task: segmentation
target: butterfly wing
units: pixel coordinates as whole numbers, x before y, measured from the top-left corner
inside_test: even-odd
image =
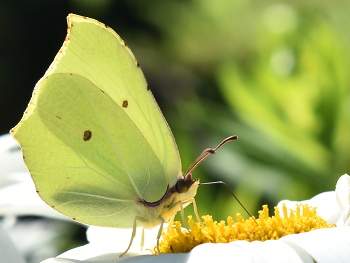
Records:
[[[68,33],[64,43],[51,66],[36,86],[30,103],[21,121],[12,131],[22,148],[26,164],[33,178],[39,194],[45,202],[64,214],[86,224],[116,227],[131,227],[135,217],[135,206],[138,199],[154,202],[162,198],[168,187],[174,185],[180,174],[181,166],[178,151],[172,134],[147,85],[142,72],[134,56],[121,39],[114,31],[96,20],[75,15],[68,15]]]

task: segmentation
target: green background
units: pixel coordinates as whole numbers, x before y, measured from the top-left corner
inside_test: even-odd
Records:
[[[256,215],[262,204],[276,205],[280,199],[302,200],[308,199],[320,192],[334,190],[338,176],[350,171],[350,80],[349,67],[350,21],[348,1],[310,1],[210,0],[175,1],[153,0],[124,1],[104,0],[36,0],[4,1],[0,4],[0,90],[1,134],[5,133],[19,121],[28,103],[35,84],[42,76],[61,46],[66,34],[66,17],[69,12],[94,18],[113,28],[126,42],[137,58],[152,90],[176,138],[185,170],[203,149],[216,146],[225,137],[236,134],[239,139],[226,145],[216,154],[203,163],[192,175],[204,182],[220,180],[227,182],[241,201],[252,214]],[[200,186],[196,199],[200,215],[211,214],[217,221],[239,212],[246,215],[223,185]],[[187,208],[186,212],[191,213],[192,208]]]

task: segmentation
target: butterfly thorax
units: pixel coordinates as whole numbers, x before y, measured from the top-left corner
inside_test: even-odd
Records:
[[[195,196],[199,185],[199,179],[192,179],[190,174],[178,180],[174,186],[168,189],[162,198],[158,201],[150,203],[145,200],[139,200],[138,212],[141,218],[145,219],[144,223],[144,227],[148,228],[152,228],[156,226],[161,222],[167,222],[173,219],[178,211],[184,208],[188,205],[193,202]]]

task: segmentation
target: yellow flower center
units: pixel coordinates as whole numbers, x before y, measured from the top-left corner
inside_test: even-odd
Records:
[[[270,217],[267,205],[263,205],[263,210],[259,210],[259,218],[255,220],[251,218],[244,220],[240,213],[236,214],[238,221],[236,223],[230,215],[227,219],[227,224],[224,220],[219,222],[213,221],[212,216],[207,215],[202,217],[204,220],[204,225],[198,222],[194,222],[190,215],[188,221],[190,229],[182,229],[180,221],[170,222],[167,228],[163,230],[162,239],[159,244],[160,253],[182,253],[191,251],[196,246],[205,243],[227,243],[238,240],[257,241],[276,240],[284,236],[291,234],[296,234],[306,232],[317,229],[334,227],[334,225],[330,225],[316,213],[316,208],[301,204],[297,204],[295,210],[290,209],[289,214],[287,207],[283,204],[282,210],[283,212],[283,218],[280,214],[280,208],[274,207],[274,216]],[[158,254],[158,249],[154,248],[151,253]]]

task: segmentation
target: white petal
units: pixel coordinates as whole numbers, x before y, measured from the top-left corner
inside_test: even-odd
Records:
[[[321,229],[299,234],[291,235],[286,236],[280,239],[280,240],[296,247],[299,247],[306,251],[314,260],[314,261],[319,263],[338,262],[338,263],[345,262],[349,262],[350,256],[350,227],[337,227],[335,228]]]
[[[2,187],[19,181],[26,180],[30,180],[29,174],[25,166],[23,161],[22,154],[17,142],[13,138],[9,133],[4,135],[0,136],[0,187]],[[26,177],[19,176],[18,177],[19,173],[27,172],[28,174]]]
[[[346,225],[350,225],[350,175],[345,174],[339,178],[336,187],[336,191],[325,192],[317,195],[309,200],[299,201],[295,201],[283,200],[278,203],[277,207],[281,207],[284,202],[289,209],[295,209],[295,204],[301,203],[302,204],[307,204],[314,207],[317,207],[317,214],[331,224],[335,224],[339,226]]]
[[[189,258],[189,253],[173,253],[175,254],[171,254],[151,255],[147,255],[134,257],[123,260],[122,263],[165,263],[163,262],[170,263],[177,263],[192,262],[194,261],[189,261],[188,256]],[[199,262],[202,263],[204,262]]]
[[[7,186],[0,189],[0,215],[18,215],[16,216],[25,215],[31,215],[44,216],[58,219],[71,220],[64,216],[43,202],[36,192],[34,184],[32,181],[24,181]]]
[[[338,221],[336,222],[337,226],[348,225],[350,225],[350,176],[346,174],[344,174],[344,175],[340,177],[336,185],[336,199],[338,203],[341,213],[341,215]]]
[[[54,258],[51,258],[47,259],[41,262],[44,263],[78,263],[83,262],[83,261],[68,259]],[[93,263],[97,263],[99,262],[95,262]]]
[[[319,194],[308,200],[300,201],[296,201],[284,200],[280,201],[277,205],[278,207],[282,208],[282,204],[286,204],[287,208],[296,210],[295,209],[297,204],[308,204],[308,205],[313,207],[317,207],[317,214],[320,216],[330,224],[335,224],[339,219],[341,215],[339,207],[336,199],[336,195],[335,191],[330,191],[328,192],[324,192]],[[283,216],[283,212],[281,210],[281,216]]]
[[[136,260],[142,260],[139,256],[149,253],[148,251],[140,252],[141,240],[140,233],[134,239],[133,245],[127,254],[123,258],[119,258],[119,255],[124,252],[128,245],[131,237],[132,231],[131,229],[122,229],[98,227],[92,227],[88,227],[87,236],[90,243],[86,245],[69,250],[55,258],[48,259],[42,262],[48,263],[59,262],[99,262],[104,263],[113,262],[113,263],[122,261],[132,257]],[[151,230],[145,229],[145,248],[153,248],[156,243],[156,236],[158,232],[157,228]],[[137,230],[140,232],[141,228]],[[146,257],[147,261],[148,257]]]
[[[15,247],[13,243],[7,234],[5,230],[3,230],[1,226],[0,229],[0,261],[2,262],[21,263],[25,263],[24,259],[22,257],[19,252]]]
[[[230,250],[232,254],[229,261],[227,258],[227,262],[231,262],[233,258],[236,262],[250,262],[254,263],[261,262],[297,262],[307,262],[313,263],[310,257],[302,251],[298,250],[297,251],[291,247],[277,240],[272,240],[270,241],[261,242],[259,241],[250,242],[244,241],[236,241],[229,244],[217,244],[221,246],[224,245],[231,245],[231,248],[227,248],[227,250]]]
[[[111,246],[109,247],[93,244],[88,244],[83,246],[75,248],[65,252],[57,257],[48,259],[43,261],[43,263],[64,262],[90,262],[99,263],[97,262],[105,263],[109,263],[109,262],[113,263],[120,262],[130,257],[134,257],[140,254],[130,252],[122,258],[119,258],[119,255],[123,252],[116,252],[117,250]]]
[[[101,245],[105,247],[112,247],[116,251],[125,251],[128,245],[131,238],[132,233],[132,229],[121,229],[113,228],[99,227],[89,226],[87,233],[87,238],[89,242]],[[144,248],[147,249],[153,248],[156,244],[157,240],[157,236],[159,228],[157,227],[151,229],[144,229]],[[141,250],[141,234],[142,236],[141,228],[139,228],[133,241],[133,243],[129,251],[139,253]],[[149,254],[146,249],[143,254]],[[163,228],[167,228],[167,224],[164,224]]]
[[[215,261],[222,262],[231,262],[236,259],[236,253],[240,254],[239,253],[240,249],[239,249],[231,244],[213,244],[207,243],[209,244],[203,244],[196,247],[189,253],[188,262],[217,262]],[[239,256],[238,257],[238,261],[236,262],[243,262]]]
[[[224,263],[229,262],[252,263],[267,262],[272,263],[276,262],[307,263],[314,263],[311,257],[301,249],[296,250],[289,245],[279,241],[252,242],[242,241],[236,241],[228,244],[203,244],[196,247],[189,253],[167,254],[156,256],[139,256],[132,258],[126,259],[123,263],[169,262],[183,262],[194,263],[198,262],[205,263],[217,262]]]

